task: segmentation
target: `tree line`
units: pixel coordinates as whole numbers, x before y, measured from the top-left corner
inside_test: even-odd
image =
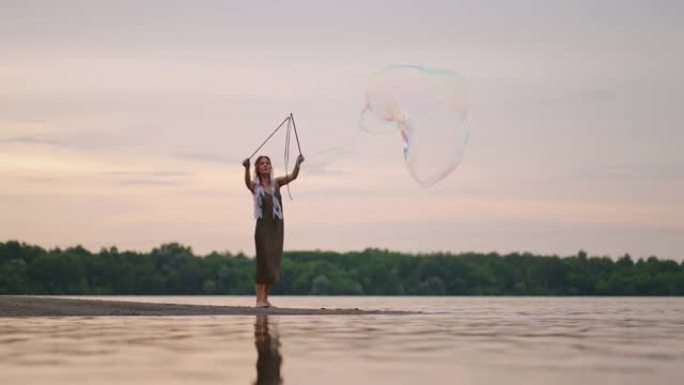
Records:
[[[285,253],[279,282],[272,290],[272,294],[303,295],[684,295],[684,263],[650,257],[634,261],[628,254],[616,260],[603,256],[589,256],[583,250],[572,256],[541,256],[528,253],[513,253],[502,255],[495,253],[435,253],[414,255],[379,249],[367,249],[362,251],[341,253],[328,251],[290,251]],[[104,248],[97,252],[92,252],[80,246],[48,249],[15,241],[0,242],[0,294],[121,295],[205,295],[224,294],[241,295],[254,293],[254,259],[241,254],[211,252],[206,255],[195,255],[191,248],[177,243],[164,244],[147,252],[119,251],[116,247]]]

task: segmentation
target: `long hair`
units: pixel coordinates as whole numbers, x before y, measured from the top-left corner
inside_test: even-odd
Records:
[[[258,165],[260,161],[264,158],[268,160],[269,164],[271,164],[271,169],[269,177],[270,180],[273,180],[273,170],[272,163],[269,157],[265,155],[261,155],[256,158],[255,162],[254,175],[255,182],[260,183],[261,183],[261,179],[258,170]]]
[[[256,220],[263,216],[262,207],[265,192],[258,170],[258,165],[261,160],[265,158],[271,163],[270,158],[264,155],[260,155],[255,162],[255,172],[254,179],[255,177],[254,200],[254,216]],[[273,178],[273,168],[271,165],[271,170],[268,176],[270,185],[270,195],[274,198],[272,202],[273,208],[273,217],[281,219],[283,218],[282,206],[281,206],[278,187]]]

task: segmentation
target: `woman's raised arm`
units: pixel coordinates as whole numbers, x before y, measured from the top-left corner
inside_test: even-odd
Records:
[[[252,193],[254,189],[254,183],[251,179],[250,172],[250,161],[249,159],[245,159],[242,163],[245,169],[245,171],[244,178],[246,186]]]
[[[300,164],[306,159],[301,155],[299,155],[292,173],[289,174],[285,176],[276,178],[276,183],[277,181],[278,186],[282,186],[286,185],[296,179],[298,176],[300,168]]]

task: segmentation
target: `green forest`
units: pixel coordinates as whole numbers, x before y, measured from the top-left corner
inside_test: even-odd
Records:
[[[684,263],[650,257],[634,260],[627,254],[616,260],[603,256],[589,256],[583,250],[572,256],[543,256],[526,253],[513,253],[502,255],[495,253],[434,253],[414,255],[378,249],[367,249],[359,252],[291,251],[285,253],[281,270],[280,282],[272,288],[272,294],[303,295],[574,295],[684,295]],[[0,242],[0,294],[147,295],[234,295],[253,294],[254,259],[241,254],[226,252],[195,255],[190,247],[175,243],[165,244],[146,253],[118,250],[115,246],[92,252],[80,246],[48,249],[15,241]]]

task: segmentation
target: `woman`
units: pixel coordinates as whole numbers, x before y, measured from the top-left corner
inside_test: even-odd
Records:
[[[256,256],[256,273],[255,277],[256,291],[256,307],[272,307],[268,300],[268,294],[271,286],[278,281],[281,261],[282,260],[284,231],[282,203],[280,188],[298,178],[300,165],[304,160],[303,156],[299,155],[292,173],[283,177],[273,178],[270,158],[262,155],[257,158],[255,162],[254,181],[250,176],[250,160],[246,159],[243,163],[245,170],[245,185],[253,193],[256,224],[255,234]]]

